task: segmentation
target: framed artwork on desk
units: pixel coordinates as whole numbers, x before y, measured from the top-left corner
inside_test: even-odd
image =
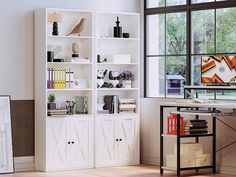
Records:
[[[1,96],[0,94],[0,174],[11,173],[15,172],[14,171],[13,151],[12,141],[12,137],[11,118],[10,97],[11,96]]]

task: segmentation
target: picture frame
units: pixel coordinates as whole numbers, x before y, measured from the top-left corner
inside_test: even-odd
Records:
[[[13,147],[12,134],[12,129],[11,124],[12,126],[11,111],[11,106],[10,101],[11,99],[9,95],[0,95],[0,174],[3,174],[14,173],[15,169],[14,168]]]

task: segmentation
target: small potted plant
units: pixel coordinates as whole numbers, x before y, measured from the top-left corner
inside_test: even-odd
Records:
[[[134,79],[134,75],[131,71],[127,70],[123,71],[120,75],[120,77],[122,81],[123,88],[131,88],[132,82]]]
[[[48,97],[48,105],[47,103],[48,110],[55,110],[56,109],[56,105],[55,100],[56,99],[54,94],[50,94]]]

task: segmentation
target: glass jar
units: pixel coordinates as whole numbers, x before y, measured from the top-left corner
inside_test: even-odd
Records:
[[[86,96],[76,96],[75,99],[76,104],[75,111],[76,114],[88,114],[88,97]]]

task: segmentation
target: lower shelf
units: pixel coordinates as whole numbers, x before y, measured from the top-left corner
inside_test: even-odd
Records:
[[[187,170],[191,170],[202,169],[213,168],[213,166],[200,166],[198,167],[192,167],[180,168],[181,171]],[[161,168],[164,170],[177,171],[177,168],[173,167],[162,166]]]

